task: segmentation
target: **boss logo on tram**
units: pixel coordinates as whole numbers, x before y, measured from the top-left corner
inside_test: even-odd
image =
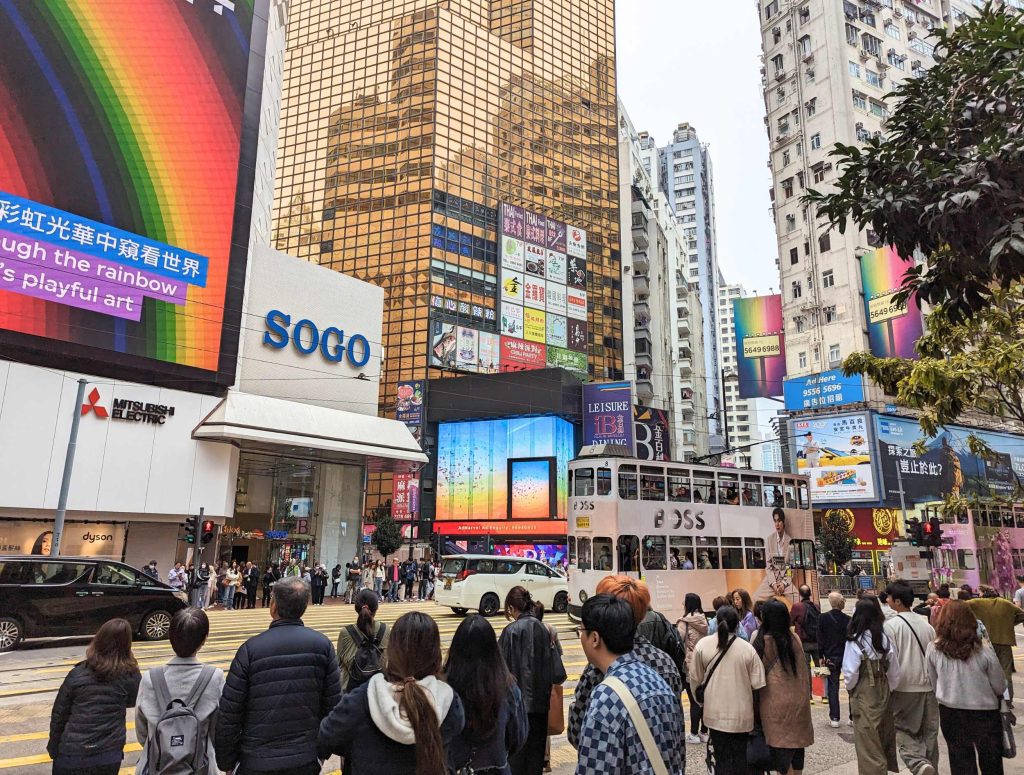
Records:
[[[672,523],[670,526],[672,529],[703,530],[706,526],[702,511],[695,512],[690,509],[686,509],[681,512],[677,509],[673,509],[670,513]],[[655,513],[654,520],[654,527],[659,528],[663,526],[665,521],[665,509],[660,509]]]

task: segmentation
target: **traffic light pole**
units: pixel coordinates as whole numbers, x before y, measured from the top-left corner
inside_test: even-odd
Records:
[[[899,464],[897,463],[896,468],[901,511],[904,524],[906,525],[907,517],[905,501],[905,497],[902,478]]]

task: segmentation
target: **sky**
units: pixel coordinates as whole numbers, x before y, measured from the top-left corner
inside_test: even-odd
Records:
[[[695,127],[702,142],[709,146],[714,171],[718,257],[726,283],[742,282],[748,293],[778,291],[777,246],[769,200],[768,142],[763,122],[764,108],[761,90],[759,18],[753,3],[736,0],[618,0],[616,7],[618,80],[619,95],[637,131],[648,131],[660,146],[668,143],[677,124],[686,121]]]

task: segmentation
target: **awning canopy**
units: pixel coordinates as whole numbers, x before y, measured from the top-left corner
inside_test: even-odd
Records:
[[[193,431],[193,439],[236,443],[243,449],[284,453],[298,456],[316,453],[332,461],[367,464],[371,470],[410,471],[428,460],[407,426],[399,421],[281,399],[230,391],[226,397]]]

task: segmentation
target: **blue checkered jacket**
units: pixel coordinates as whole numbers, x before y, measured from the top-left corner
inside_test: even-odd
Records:
[[[653,775],[654,771],[626,708],[615,692],[603,683],[593,689],[580,734],[576,775]],[[679,698],[673,694],[667,683],[653,669],[630,653],[619,657],[611,666],[607,674],[617,677],[629,688],[647,722],[656,744],[671,775],[683,775],[685,768],[685,746],[684,723]]]

